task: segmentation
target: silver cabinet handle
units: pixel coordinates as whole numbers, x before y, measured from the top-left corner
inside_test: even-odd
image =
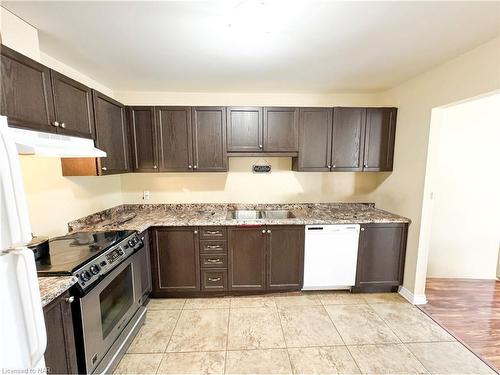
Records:
[[[365,228],[361,228],[361,231],[365,231]]]
[[[214,235],[222,233],[219,231],[213,231],[207,230],[206,233],[209,234]]]
[[[66,126],[64,122],[62,123],[61,123],[60,127],[62,128],[66,128]]]
[[[58,121],[54,121],[53,126],[57,127],[61,126],[60,125]]]
[[[262,233],[266,233],[266,230],[262,230]]]
[[[259,148],[261,148],[262,150],[263,146],[262,144],[261,144],[259,144]]]
[[[195,165],[194,164],[193,169],[197,169],[197,165]]]
[[[107,169],[107,167],[102,167],[101,169],[104,171],[108,170]]]
[[[364,164],[364,167],[367,168],[368,168],[368,164]]]
[[[157,169],[157,165],[155,165],[154,164],[153,169]]]
[[[271,230],[267,230],[267,233],[270,234],[271,232]]]
[[[198,230],[194,230],[194,234],[198,234]]]
[[[206,248],[209,249],[222,249],[222,246],[218,245],[206,245]]]
[[[333,168],[337,168],[336,167],[335,163],[334,165],[332,165]]]
[[[221,261],[221,259],[220,258],[214,259],[209,259],[211,258],[207,259],[207,262],[212,263],[220,263]]]
[[[192,165],[188,165],[188,169],[192,169]]]
[[[220,277],[216,278],[210,278],[210,277],[207,279],[211,282],[217,282],[221,280],[221,279]]]
[[[331,165],[327,165],[327,168],[331,168]]]
[[[75,297],[73,296],[71,296],[65,299],[66,302],[71,304],[72,302],[73,304]]]

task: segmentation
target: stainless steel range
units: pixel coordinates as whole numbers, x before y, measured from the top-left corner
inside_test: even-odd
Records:
[[[38,276],[65,275],[73,275],[79,279],[71,291],[75,298],[73,309],[79,372],[90,374],[111,372],[119,361],[144,321],[146,310],[144,306],[151,288],[149,268],[149,255],[142,239],[134,231],[112,231],[108,232],[75,233],[62,237],[55,238],[49,241],[49,255],[37,262]]]

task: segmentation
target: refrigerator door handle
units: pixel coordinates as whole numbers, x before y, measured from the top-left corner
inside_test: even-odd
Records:
[[[45,325],[37,276],[36,267],[33,254],[28,248],[20,248],[10,252],[17,257],[16,262],[17,280],[20,293],[23,312],[29,344],[31,365],[33,367],[42,359],[46,348],[47,339]]]

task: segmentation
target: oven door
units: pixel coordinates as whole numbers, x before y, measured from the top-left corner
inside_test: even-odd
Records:
[[[109,274],[85,296],[81,298],[80,303],[86,370],[88,374],[92,373],[140,306],[141,294],[138,287],[140,274],[137,269],[136,257],[132,255]]]

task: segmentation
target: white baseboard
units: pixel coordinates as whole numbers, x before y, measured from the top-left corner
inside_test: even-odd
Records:
[[[411,292],[407,289],[401,286],[398,291],[400,295],[411,303],[415,305],[422,305],[427,303],[427,300],[425,294],[418,294],[416,295]]]

